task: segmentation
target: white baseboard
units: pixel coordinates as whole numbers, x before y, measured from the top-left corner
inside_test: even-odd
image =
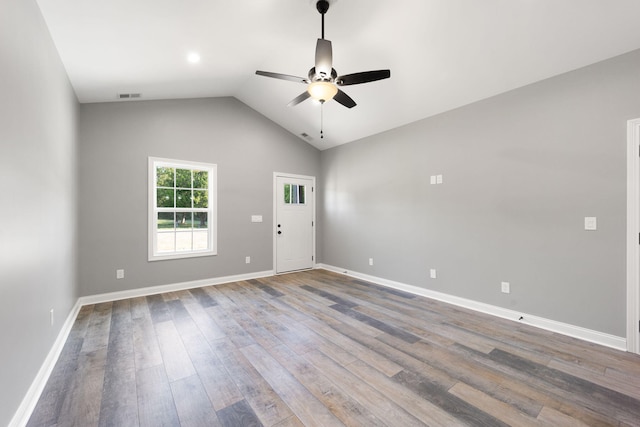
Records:
[[[494,316],[522,323],[543,329],[623,351],[627,351],[627,343],[625,338],[612,335],[528,314],[447,294],[430,290],[416,286],[380,278],[334,266],[323,264],[317,264],[317,268],[323,269],[365,280],[377,284],[444,302]]]
[[[37,403],[60,355],[72,328],[81,306],[78,300],[67,317],[53,345],[21,403],[9,424],[9,427],[21,427],[26,426]]]
[[[125,291],[101,294],[79,298],[67,318],[56,340],[23,400],[11,421],[8,427],[21,427],[26,426],[58,359],[81,307],[85,305],[115,301],[124,299],[195,288],[273,276],[273,270],[229,276],[172,284],[148,287]]]
[[[260,278],[273,276],[274,272],[271,270],[265,271],[236,275],[207,279],[164,285],[145,287],[131,290],[100,294],[91,296],[79,297],[80,306],[85,305],[94,304],[150,295],[196,288],[208,286]]]

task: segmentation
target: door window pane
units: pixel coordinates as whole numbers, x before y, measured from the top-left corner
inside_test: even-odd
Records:
[[[291,202],[291,198],[290,194],[291,188],[290,184],[284,184],[284,203],[286,204],[290,204]]]
[[[284,184],[284,204],[305,204],[305,185],[288,184]]]

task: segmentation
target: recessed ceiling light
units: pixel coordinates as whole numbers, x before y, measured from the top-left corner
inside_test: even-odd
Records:
[[[195,52],[192,52],[188,54],[187,57],[188,62],[193,63],[191,64],[199,63],[201,59],[200,55],[199,54]]]

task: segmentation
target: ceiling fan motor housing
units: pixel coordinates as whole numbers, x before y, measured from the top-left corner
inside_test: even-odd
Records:
[[[317,73],[316,71],[316,67],[314,67],[309,70],[308,76],[310,82],[319,81],[323,81],[334,82],[337,77],[337,73],[335,69],[333,67],[331,70],[331,75],[326,75],[323,73]]]

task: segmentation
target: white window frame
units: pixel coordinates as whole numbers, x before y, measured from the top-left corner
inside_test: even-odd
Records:
[[[148,157],[148,261],[156,261],[217,255],[217,164],[152,157]],[[157,208],[156,189],[156,167],[169,167],[179,169],[191,169],[206,170],[208,174],[208,207],[206,211],[208,215],[208,249],[204,250],[178,251],[166,253],[157,251],[157,230],[158,214],[167,208]],[[174,211],[190,210],[186,208],[174,208]]]

